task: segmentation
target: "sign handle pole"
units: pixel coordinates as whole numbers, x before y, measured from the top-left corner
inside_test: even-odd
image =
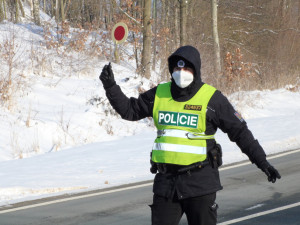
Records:
[[[120,60],[119,55],[119,51],[118,46],[115,40],[114,43],[114,55],[115,63],[118,64],[119,64]]]

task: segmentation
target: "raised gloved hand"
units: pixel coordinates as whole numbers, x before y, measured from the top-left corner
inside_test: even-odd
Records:
[[[277,170],[267,161],[265,161],[260,164],[262,165],[259,165],[259,168],[267,175],[269,183],[270,182],[275,183],[276,181],[276,179],[280,179],[281,177],[281,176]]]
[[[105,89],[109,88],[116,84],[114,77],[114,75],[111,67],[111,63],[108,63],[110,64],[104,66],[101,73],[99,78],[102,82]]]

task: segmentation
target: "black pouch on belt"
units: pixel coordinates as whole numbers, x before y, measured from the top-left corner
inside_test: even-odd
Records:
[[[152,174],[156,174],[158,170],[157,165],[156,163],[152,161],[152,151],[150,154],[150,162],[151,168],[150,166],[150,171]]]
[[[213,149],[208,152],[209,160],[211,164],[211,165],[213,168],[217,168],[221,166],[223,164],[222,159],[222,149],[220,144],[216,144],[216,145]]]

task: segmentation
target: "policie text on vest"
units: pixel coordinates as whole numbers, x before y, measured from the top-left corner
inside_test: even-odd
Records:
[[[178,126],[185,127],[193,128],[197,128],[198,122],[198,115],[185,113],[173,112],[163,111],[159,111],[158,122],[159,124],[164,125]]]

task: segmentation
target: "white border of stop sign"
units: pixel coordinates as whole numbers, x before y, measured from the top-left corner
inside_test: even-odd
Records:
[[[111,36],[112,36],[113,41],[117,44],[123,43],[127,38],[128,34],[128,28],[126,24],[122,22],[118,22],[120,23],[115,24],[112,30]],[[116,37],[118,35],[119,35],[121,34],[116,33],[116,32],[120,31],[122,32],[121,35],[121,37],[117,37],[117,40]]]

